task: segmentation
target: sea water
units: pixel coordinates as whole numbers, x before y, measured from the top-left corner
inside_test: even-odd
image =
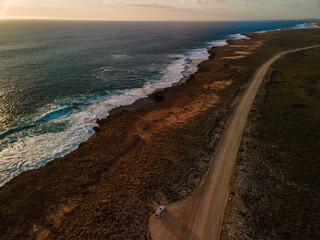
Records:
[[[39,167],[56,158],[64,155],[77,148],[80,143],[91,137],[94,133],[93,129],[97,119],[107,117],[111,109],[130,104],[160,88],[168,87],[195,72],[199,63],[208,58],[207,47],[227,45],[226,39],[247,38],[239,33],[273,30],[284,28],[308,28],[311,24],[301,21],[218,22],[106,22],[64,21],[42,21],[2,20],[0,24],[0,164],[0,186],[23,171]]]

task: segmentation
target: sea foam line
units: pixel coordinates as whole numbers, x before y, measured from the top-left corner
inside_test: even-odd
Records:
[[[25,136],[18,138],[18,140],[10,144],[0,152],[0,186],[19,174],[24,171],[41,167],[52,160],[63,156],[78,148],[79,144],[89,139],[94,134],[93,127],[97,126],[96,121],[99,119],[108,117],[110,111],[115,108],[132,104],[139,99],[144,98],[158,89],[168,88],[195,73],[198,69],[198,65],[203,61],[207,60],[209,56],[208,47],[228,45],[227,39],[248,39],[247,36],[240,34],[231,34],[225,39],[208,42],[205,48],[191,50],[188,54],[182,55],[165,69],[162,77],[159,81],[146,83],[143,88],[138,88],[118,91],[96,100],[90,105],[83,108],[83,111],[73,113],[66,116],[58,116],[58,118],[53,118],[56,113],[60,113],[59,107],[50,106],[51,111],[45,112],[39,118],[55,122],[70,122],[70,127],[63,131],[37,135]],[[55,109],[51,115],[52,109]],[[47,119],[49,115],[50,119]]]
[[[313,23],[301,23],[303,24],[298,24],[295,26],[288,29],[312,29],[316,27],[311,24]],[[264,33],[274,31],[279,31],[284,29],[286,28],[277,28],[279,29],[267,30],[257,31],[254,33]]]
[[[60,132],[43,134],[35,136],[26,136],[19,139],[0,152],[0,186],[2,185],[21,172],[40,167],[52,160],[56,158],[61,157],[76,149],[78,145],[94,135],[93,127],[97,126],[96,120],[107,117],[112,109],[122,106],[130,105],[139,99],[144,98],[156,90],[170,87],[174,84],[179,82],[183,79],[188,77],[198,70],[198,65],[203,61],[208,59],[209,55],[207,48],[191,50],[189,54],[181,55],[179,59],[170,64],[163,73],[163,77],[155,83],[147,83],[144,87],[120,91],[99,100],[85,109],[84,111],[74,113],[64,118],[60,116],[58,119],[50,119],[53,121],[66,121],[70,122],[71,127],[64,131]],[[222,46],[227,45],[227,40],[219,40],[207,43],[208,46]],[[235,39],[246,38],[242,35],[239,34],[230,36],[230,38]],[[48,113],[44,113],[44,116],[48,116]],[[50,109],[55,108],[50,105]]]

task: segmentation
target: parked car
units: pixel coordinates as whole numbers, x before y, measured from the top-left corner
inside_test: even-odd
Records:
[[[166,207],[164,206],[160,206],[160,207],[155,214],[156,218],[160,218],[163,212],[166,211]]]

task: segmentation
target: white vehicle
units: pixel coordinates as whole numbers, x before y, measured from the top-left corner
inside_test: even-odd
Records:
[[[155,214],[156,218],[160,218],[163,212],[166,211],[166,207],[164,206],[160,206],[160,207]]]

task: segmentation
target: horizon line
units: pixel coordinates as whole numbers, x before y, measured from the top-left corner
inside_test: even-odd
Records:
[[[220,20],[139,20],[121,19],[115,20],[109,19],[81,19],[61,18],[35,18],[15,17],[3,17],[5,18],[0,18],[0,21],[7,20],[28,20],[32,21],[33,20],[54,21],[80,21],[101,22],[224,22],[245,21],[295,21],[299,20],[314,21],[320,21],[320,19],[316,18],[306,18],[286,19],[240,19]]]

